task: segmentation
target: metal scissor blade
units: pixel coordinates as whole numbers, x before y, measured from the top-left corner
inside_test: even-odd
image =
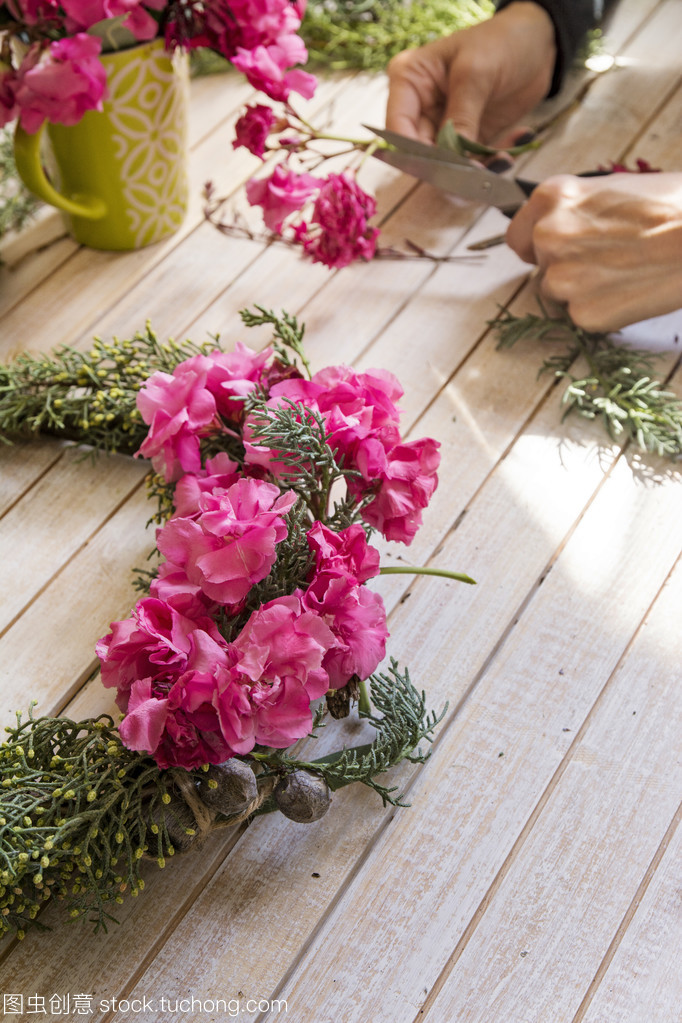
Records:
[[[408,154],[423,157],[429,159],[436,159],[446,162],[471,167],[477,166],[471,159],[453,150],[443,148],[434,144],[429,144],[409,138],[387,129],[379,129],[363,124],[362,126],[395,147],[398,151]]]
[[[527,193],[514,179],[506,178],[472,165],[467,166],[394,150],[381,149],[372,153],[375,157],[404,172],[429,183],[442,190],[456,195],[462,198],[495,206],[505,211],[512,211],[517,209],[526,201]]]

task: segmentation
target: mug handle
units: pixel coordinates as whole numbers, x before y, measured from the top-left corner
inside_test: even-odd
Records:
[[[44,122],[35,134],[29,134],[17,123],[14,138],[14,152],[17,171],[25,185],[39,198],[71,215],[93,220],[101,219],[108,210],[103,200],[94,196],[76,196],[69,198],[58,192],[49,181],[44,172],[40,155],[40,145],[46,122]]]

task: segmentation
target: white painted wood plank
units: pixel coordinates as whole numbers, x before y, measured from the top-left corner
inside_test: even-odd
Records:
[[[0,569],[0,591],[2,598],[0,609],[0,631],[1,633],[80,547],[84,545],[121,502],[138,487],[145,472],[145,466],[122,456],[110,456],[93,464],[80,449],[73,447],[65,450],[64,455],[54,467],[41,478],[25,497],[4,516],[0,525],[3,553]]]
[[[499,1018],[515,1023],[539,1023],[544,1020],[571,1021],[650,865],[682,799],[682,761],[679,742],[682,731],[682,708],[677,697],[681,680],[682,640],[678,626],[682,595],[682,560],[668,585],[662,591],[623,662],[609,681],[584,731],[574,743],[536,823],[526,828],[525,843],[518,849],[502,881],[487,902],[463,951],[458,946],[439,981],[440,993],[428,1002],[425,1019],[454,1019],[467,1023]],[[675,981],[671,985],[659,975],[661,983],[657,998],[662,1012],[648,1015],[651,1020],[673,1019],[679,1008]],[[613,1020],[608,991],[604,991],[602,1019]],[[640,954],[651,955],[646,934],[640,933]]]
[[[594,985],[596,992],[588,992],[589,997],[576,1015],[576,1023],[651,1023],[679,1023],[679,1007],[682,1003],[682,973],[679,968],[680,935],[682,931],[682,906],[680,901],[682,852],[682,829],[679,825],[680,812],[671,826],[672,835],[653,871],[646,890],[639,897],[634,917],[629,923],[605,971]]]

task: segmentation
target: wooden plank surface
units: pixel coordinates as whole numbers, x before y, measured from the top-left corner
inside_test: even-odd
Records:
[[[383,562],[444,565],[473,574],[476,588],[441,580],[386,576],[375,583],[389,609],[390,653],[408,665],[434,707],[450,703],[429,763],[401,766],[393,780],[409,792],[410,810],[383,809],[376,794],[351,787],[336,794],[329,815],[313,826],[298,826],[274,815],[211,837],[200,854],[145,868],[145,894],[120,906],[120,925],[93,940],[84,928],[64,926],[56,906],[41,917],[53,930],[0,948],[0,990],[42,994],[89,992],[97,1023],[211,1019],[198,1008],[169,1014],[158,998],[233,999],[243,1020],[282,1019],[281,998],[295,1023],[467,1020],[556,1023],[677,1023],[681,993],[675,955],[682,930],[679,901],[680,790],[679,611],[682,592],[682,478],[678,469],[609,442],[598,424],[561,417],[561,393],[549,377],[536,377],[543,354],[534,342],[499,352],[488,323],[504,305],[519,313],[536,308],[527,268],[503,245],[478,262],[381,261],[333,273],[303,263],[291,248],[223,237],[202,221],[199,188],[209,176],[244,209],[239,187],[258,162],[230,147],[230,126],[249,91],[236,75],[193,82],[193,204],[187,223],[175,238],[137,254],[94,254],[62,242],[17,264],[19,290],[10,299],[0,278],[0,358],[27,346],[42,351],[63,340],[86,346],[93,333],[124,336],[151,319],[159,334],[266,344],[266,333],[245,331],[237,311],[255,302],[297,313],[307,324],[308,352],[314,368],[340,361],[391,368],[405,386],[403,428],[410,437],[435,436],[442,442],[441,483],[412,547],[381,543]],[[93,675],[95,639],[134,602],[130,573],[152,546],[140,464],[123,458],[84,463],[74,448],[47,441],[0,450],[0,673],[5,721],[33,696],[40,712],[82,716],[112,709],[112,696]],[[523,173],[531,178],[639,155],[670,170],[677,167],[682,94],[678,47],[682,8],[676,0],[622,0],[605,36],[605,47],[622,61],[618,70],[592,80],[581,103],[557,122],[543,148],[526,159]],[[377,192],[385,245],[411,239],[440,255],[467,256],[466,245],[504,229],[500,213],[456,203],[376,162],[363,171],[363,181]],[[337,76],[325,83],[315,104],[338,128],[382,121],[387,84],[381,76]],[[625,332],[667,351],[662,373],[676,366],[682,315]],[[545,119],[591,78],[582,72],[536,118]],[[112,1009],[113,997],[149,1000],[142,1015]],[[366,727],[349,722],[343,742],[364,741]],[[318,753],[342,741],[327,729]],[[671,385],[682,392],[679,367]]]

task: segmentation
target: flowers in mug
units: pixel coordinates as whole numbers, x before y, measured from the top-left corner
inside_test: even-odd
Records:
[[[87,110],[101,110],[106,96],[106,73],[100,59],[102,40],[90,30],[104,22],[111,21],[111,30],[103,34],[108,46],[118,49],[163,36],[167,49],[208,47],[230,60],[256,88],[278,101],[286,101],[293,91],[308,98],[314,94],[316,78],[297,66],[306,62],[307,50],[298,33],[305,4],[288,0],[0,0],[0,127],[17,118],[25,130],[32,135],[46,121],[70,125],[76,123]]]

